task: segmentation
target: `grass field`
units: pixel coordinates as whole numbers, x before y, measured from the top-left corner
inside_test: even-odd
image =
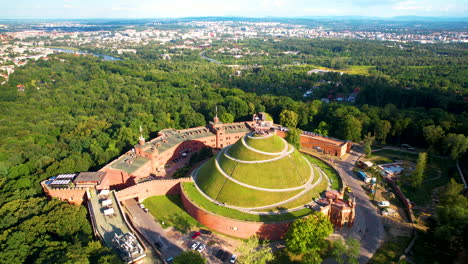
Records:
[[[275,156],[273,155],[269,155],[261,154],[257,152],[251,150],[243,146],[241,142],[237,142],[239,143],[233,145],[230,148],[227,152],[228,155],[234,158],[243,160],[248,161],[266,160],[274,158],[280,156],[280,155]]]
[[[260,221],[269,222],[282,221],[289,220],[305,216],[311,213],[311,210],[306,208],[295,212],[277,215],[267,215],[263,216],[251,214],[249,214],[232,209],[217,205],[208,200],[200,194],[194,185],[194,183],[182,183],[182,187],[185,192],[190,199],[196,204],[202,208],[215,214],[231,218],[248,221]]]
[[[311,202],[312,201],[319,197],[320,197],[321,192],[322,192],[327,189],[328,184],[328,180],[324,178],[323,178],[321,182],[314,188],[302,196],[295,200],[288,203],[282,205],[275,209],[279,210],[285,208],[290,209],[299,207]],[[266,209],[264,210],[259,210],[262,211],[270,211]]]
[[[192,226],[200,226],[200,224],[187,213],[184,209],[179,195],[167,195],[163,196],[154,196],[146,199],[143,203],[150,212],[158,221],[165,228],[169,226],[173,226],[177,229],[184,233],[188,232]]]
[[[311,171],[307,163],[297,151],[290,155],[275,161],[262,163],[240,163],[229,159],[223,156],[220,159],[220,165],[223,170],[232,177],[244,183],[257,187],[277,189],[294,187],[304,185],[310,177]]]
[[[343,72],[348,74],[363,75],[368,75],[370,69],[375,68],[375,66],[365,65],[349,65],[347,69],[342,70],[338,70],[321,66],[314,65],[310,64],[304,64],[302,65],[289,65],[292,67],[311,68],[332,71],[339,72]]]
[[[326,163],[325,162],[321,160],[306,154],[304,154],[306,157],[311,163],[316,165],[322,169],[331,181],[332,189],[339,190],[342,188],[342,182],[340,177],[337,172]]]
[[[283,139],[276,135],[271,136],[266,138],[256,139],[248,137],[245,137],[245,141],[247,145],[257,150],[274,153],[283,151],[285,147],[285,143]],[[240,142],[237,144],[241,144]]]
[[[384,242],[381,247],[380,247],[369,261],[368,263],[373,264],[378,264],[397,263],[401,254],[403,254],[405,249],[408,245],[410,241],[411,237],[405,236],[396,236],[398,237],[393,237],[388,241]]]
[[[197,175],[197,184],[206,194],[212,198],[230,205],[245,207],[254,207],[263,206],[276,203],[287,199],[294,196],[300,192],[300,190],[287,192],[269,192],[250,189],[237,184],[229,180],[218,172],[214,164],[214,158],[202,166]]]

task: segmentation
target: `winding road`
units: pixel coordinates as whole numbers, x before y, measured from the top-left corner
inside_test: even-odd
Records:
[[[347,237],[351,236],[360,241],[361,245],[360,252],[359,263],[367,263],[382,243],[385,235],[381,217],[376,207],[371,202],[367,194],[361,186],[364,183],[355,176],[352,170],[361,153],[354,150],[352,150],[344,161],[339,161],[337,160],[333,166],[339,173],[345,186],[349,186],[351,188],[353,195],[356,199],[356,213],[354,225],[351,229],[345,227],[335,231],[334,233]],[[327,260],[325,263],[336,263]]]

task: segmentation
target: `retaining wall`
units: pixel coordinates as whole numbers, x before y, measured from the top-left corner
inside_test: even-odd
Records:
[[[117,192],[116,193],[117,198],[122,201],[129,199],[136,198],[141,201],[149,197],[157,195],[178,194],[180,193],[180,182],[192,182],[192,178],[181,178],[177,179],[154,180],[138,184],[127,188]]]
[[[238,220],[217,215],[206,211],[200,208],[191,201],[182,190],[180,193],[183,205],[185,209],[192,217],[205,226],[218,232],[232,236],[245,239],[257,234],[263,239],[276,240],[283,239],[292,221],[276,222],[269,223],[261,222],[254,222]]]

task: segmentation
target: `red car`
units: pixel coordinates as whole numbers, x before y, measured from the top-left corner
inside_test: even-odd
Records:
[[[201,233],[199,232],[194,232],[193,236],[192,234],[192,239],[194,239],[201,235]]]

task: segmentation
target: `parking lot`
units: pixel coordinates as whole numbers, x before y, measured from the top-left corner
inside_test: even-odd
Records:
[[[196,243],[198,243],[196,249],[199,249],[201,244],[206,245],[206,247],[200,252],[208,261],[208,263],[229,263],[229,259],[231,258],[232,254],[235,254],[234,250],[242,241],[231,238],[226,237],[215,233],[211,234],[206,234],[202,231],[200,235],[194,235],[201,230],[196,228],[194,231],[188,233],[179,238],[181,239],[185,250],[192,250],[192,246]]]

